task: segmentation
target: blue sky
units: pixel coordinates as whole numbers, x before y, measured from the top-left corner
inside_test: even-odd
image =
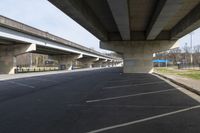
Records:
[[[99,40],[79,25],[66,15],[59,10],[46,0],[1,0],[0,7],[0,14],[7,17],[37,28],[48,32],[66,39],[77,43],[82,45],[103,52],[101,51],[104,51],[99,48]],[[198,30],[194,31],[193,38],[193,45],[195,45],[200,44],[200,29],[196,29]],[[182,46],[186,43],[190,44],[190,36],[188,35],[184,37],[179,41]]]

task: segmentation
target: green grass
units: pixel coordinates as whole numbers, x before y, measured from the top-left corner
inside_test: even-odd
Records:
[[[157,72],[163,74],[177,75],[188,78],[200,80],[200,70],[180,70],[173,68],[155,68],[155,72]]]

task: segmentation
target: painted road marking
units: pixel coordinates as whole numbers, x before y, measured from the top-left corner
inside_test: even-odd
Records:
[[[116,80],[107,81],[107,82],[112,83],[119,82],[123,82],[134,81],[138,81],[138,78],[137,80],[132,78],[127,78],[129,79]],[[145,78],[141,78],[141,80],[139,81],[148,80],[150,78],[143,79]]]
[[[95,107],[102,108],[106,107],[107,108],[117,108],[121,107],[126,108],[147,108],[145,109],[154,108],[175,108],[179,107],[180,108],[184,108],[189,107],[188,105],[182,106],[184,105],[179,106],[171,105],[159,105],[161,106],[157,105],[159,106],[155,105],[123,105],[125,104],[121,105],[122,104],[118,105],[101,105],[97,104],[97,105],[95,104],[91,105],[83,104],[85,105],[81,104],[68,104],[67,107]]]
[[[7,82],[21,86],[32,88],[36,88],[33,86],[29,85],[17,82],[11,81],[5,81]]]
[[[151,74],[157,77],[162,80],[167,81],[165,82],[169,84],[183,93],[187,95],[200,103],[200,96],[190,91],[175,84],[171,82],[170,81],[163,78],[157,75],[153,74]]]
[[[90,103],[104,101],[112,100],[126,98],[139,96],[153,94],[166,92],[173,91],[178,91],[175,89],[166,89],[168,90],[154,91],[149,92],[134,94],[130,95],[126,95],[115,97],[106,98],[100,99],[91,100],[87,100],[86,103]]]
[[[158,84],[162,84],[167,82],[163,81],[158,81],[156,82],[151,82],[147,83],[135,84],[121,85],[117,86],[105,87],[102,89],[112,89],[119,88],[128,87],[141,86],[147,85]]]
[[[114,129],[128,126],[144,122],[160,118],[167,116],[174,115],[176,114],[185,112],[200,108],[200,105],[197,106],[190,107],[188,108],[182,109],[175,111],[167,113],[166,113],[159,115],[154,116],[145,118],[143,119],[138,120],[125,123],[119,124],[116,125],[103,128],[87,132],[90,133],[96,133],[103,132]]]

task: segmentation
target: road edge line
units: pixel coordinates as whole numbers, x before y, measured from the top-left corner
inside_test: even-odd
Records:
[[[187,90],[192,92],[200,96],[200,91],[197,90],[193,88],[182,83],[178,82],[173,79],[158,73],[154,72],[151,74],[154,74],[168,80],[169,81],[183,88],[187,89]]]

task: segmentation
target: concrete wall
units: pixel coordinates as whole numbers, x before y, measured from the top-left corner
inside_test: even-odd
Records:
[[[14,70],[16,67],[16,56],[22,54],[36,50],[36,46],[33,44],[17,44],[15,45],[8,46],[6,45],[0,45],[0,74],[14,74]]]

